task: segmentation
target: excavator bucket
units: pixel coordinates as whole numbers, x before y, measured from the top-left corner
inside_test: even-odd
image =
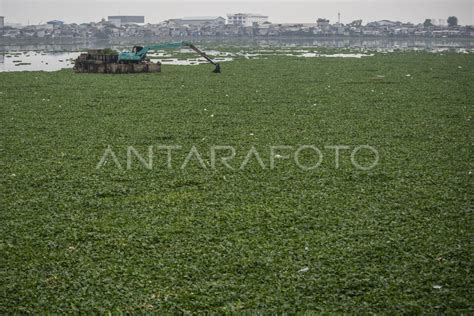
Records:
[[[221,73],[221,71],[220,64],[216,64],[215,66],[215,70],[214,68],[213,73]]]

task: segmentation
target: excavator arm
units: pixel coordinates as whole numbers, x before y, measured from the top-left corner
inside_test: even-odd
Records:
[[[212,60],[209,56],[200,50],[193,44],[189,42],[183,42],[184,45],[190,48],[196,52],[204,58],[209,62],[215,66],[214,73],[221,73],[220,65]]]
[[[190,42],[183,41],[183,42],[162,43],[160,44],[147,46],[143,47],[139,46],[135,46],[131,52],[125,51],[120,53],[118,59],[119,62],[130,62],[135,63],[143,61],[146,57],[146,55],[150,50],[154,50],[173,49],[183,47],[188,47],[193,50],[209,62],[215,66],[214,73],[220,73],[221,71],[220,65],[212,60],[209,56],[200,50],[193,44]]]

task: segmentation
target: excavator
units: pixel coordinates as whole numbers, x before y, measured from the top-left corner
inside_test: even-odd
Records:
[[[220,64],[212,60],[209,56],[199,49],[192,42],[182,41],[183,42],[160,43],[160,44],[145,46],[134,46],[131,51],[123,51],[118,53],[110,49],[96,50],[89,50],[87,53],[81,54],[75,62],[74,70],[78,73],[130,73],[153,72],[161,72],[161,63],[152,63],[147,57],[147,53],[152,50],[177,49],[175,48],[187,47],[193,50],[208,61],[210,63],[215,66],[214,73],[221,73],[221,69]]]
[[[183,42],[165,43],[143,47],[141,46],[134,46],[131,52],[127,51],[120,52],[118,56],[118,63],[138,63],[146,60],[146,56],[149,51],[153,50],[174,49],[184,47],[188,47],[193,50],[209,62],[215,66],[214,73],[221,73],[221,69],[219,64],[213,61],[208,55],[203,52],[190,42],[182,41]]]

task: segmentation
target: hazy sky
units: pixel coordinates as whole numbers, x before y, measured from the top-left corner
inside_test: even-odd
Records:
[[[7,0],[0,0],[0,16],[5,16],[5,23],[39,24],[54,19],[62,20],[68,23],[74,22],[79,23],[97,21],[109,15],[144,15],[147,23],[156,23],[171,18],[187,16],[224,16],[228,13],[244,12],[261,13],[269,16],[271,22],[283,23],[304,22],[309,23],[313,22],[319,17],[328,18],[332,21],[337,21],[337,13],[341,11],[341,20],[345,23],[361,18],[366,22],[384,19],[405,21],[417,23],[423,22],[425,18],[445,18],[452,15],[458,16],[460,24],[474,24],[474,0],[312,0],[278,1],[263,0],[251,1],[219,0],[178,0],[172,1],[150,0]]]

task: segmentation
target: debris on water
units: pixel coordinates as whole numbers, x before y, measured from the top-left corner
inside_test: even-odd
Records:
[[[319,57],[323,57],[342,58],[358,58],[375,56],[372,54],[350,54],[346,53],[334,54],[327,54],[309,53],[304,53],[299,55],[291,54],[287,54],[287,56],[292,56],[310,58]]]
[[[304,273],[309,271],[309,267],[306,267],[301,269],[297,272],[301,273]]]
[[[433,288],[436,289],[440,289],[443,287],[440,285],[433,285]]]

